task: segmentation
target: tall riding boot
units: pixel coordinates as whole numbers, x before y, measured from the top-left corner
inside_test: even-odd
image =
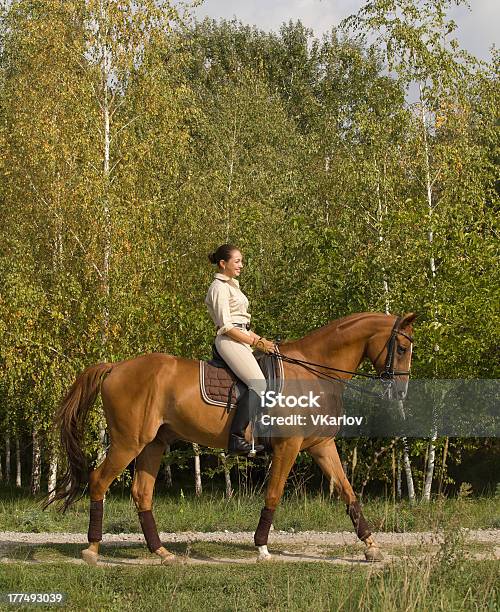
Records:
[[[260,396],[252,389],[247,388],[237,402],[236,413],[231,424],[228,447],[228,452],[239,454],[247,454],[252,450],[252,446],[244,439],[244,435],[246,428],[250,422],[250,418],[257,414],[260,404]],[[254,448],[255,452],[262,452],[265,448],[261,445],[255,444]]]

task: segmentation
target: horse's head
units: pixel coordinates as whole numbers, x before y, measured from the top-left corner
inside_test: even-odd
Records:
[[[412,356],[413,328],[413,322],[417,315],[413,313],[409,313],[401,317],[397,317],[389,326],[389,317],[383,321],[381,328],[370,337],[366,350],[366,355],[371,361],[380,377],[385,380],[393,382],[388,393],[389,399],[397,399],[401,400],[406,397]]]

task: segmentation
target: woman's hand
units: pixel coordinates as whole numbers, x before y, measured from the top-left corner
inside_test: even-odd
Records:
[[[254,347],[266,353],[271,353],[275,352],[275,347],[274,343],[270,341],[265,338],[261,337],[255,344]]]

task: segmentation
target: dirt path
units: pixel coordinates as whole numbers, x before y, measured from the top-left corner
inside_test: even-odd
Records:
[[[295,544],[338,546],[350,545],[360,543],[353,532],[329,532],[307,531],[293,533],[288,531],[275,531],[270,532],[270,544],[278,545]],[[85,533],[44,533],[0,532],[0,546],[8,544],[84,544],[88,541]],[[223,532],[180,532],[174,533],[164,532],[160,533],[160,538],[166,542],[186,543],[195,541],[224,543],[253,544],[253,532]],[[407,532],[403,533],[387,532],[374,533],[374,535],[379,544],[397,546],[431,544],[440,544],[444,539],[443,534],[434,532]],[[466,541],[500,545],[500,529],[478,530],[465,529],[465,535]],[[134,533],[104,534],[103,544],[118,544],[145,543],[142,534]]]
[[[293,533],[273,530],[270,535],[270,548],[276,562],[324,562],[337,565],[379,566],[404,559],[420,560],[435,554],[444,540],[443,534],[430,532],[386,533],[374,534],[383,550],[384,562],[374,564],[367,563],[364,558],[363,547],[352,532],[337,533],[310,531]],[[253,563],[256,559],[252,532],[226,532],[197,532],[161,533],[160,536],[164,544],[178,555],[179,562],[195,565],[236,564]],[[85,545],[87,541],[86,533],[36,533],[0,532],[0,563],[17,563],[28,564],[61,563],[82,564],[80,557],[80,545]],[[160,559],[148,553],[141,534],[105,534],[99,565],[112,567],[158,565]],[[500,530],[464,530],[466,557],[477,560],[492,559],[500,560]]]

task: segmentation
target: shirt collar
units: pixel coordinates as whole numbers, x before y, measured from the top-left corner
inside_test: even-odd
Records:
[[[228,276],[222,273],[215,273],[215,278],[223,281],[230,282],[234,284],[238,287],[240,282],[236,279]]]

